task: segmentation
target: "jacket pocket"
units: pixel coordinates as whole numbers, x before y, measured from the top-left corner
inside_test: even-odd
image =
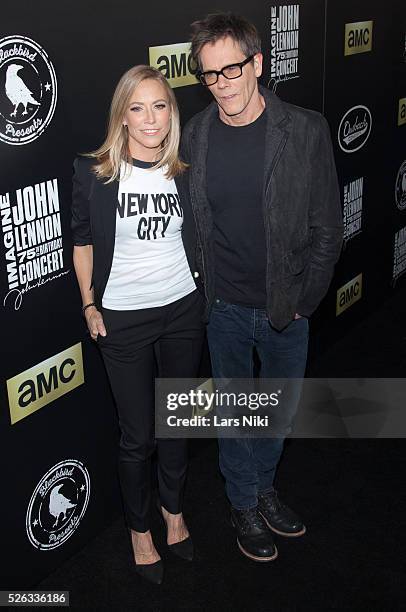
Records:
[[[288,252],[287,256],[288,270],[291,275],[298,276],[303,273],[309,262],[310,258],[310,253],[311,247],[310,243],[300,247],[292,250]]]

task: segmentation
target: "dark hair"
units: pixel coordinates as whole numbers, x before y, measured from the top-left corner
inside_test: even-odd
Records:
[[[261,52],[261,41],[257,30],[255,26],[243,17],[230,13],[214,13],[206,16],[204,19],[196,21],[191,24],[192,31],[191,36],[191,53],[192,57],[200,69],[202,68],[200,61],[200,53],[203,46],[208,43],[214,43],[221,39],[229,36],[239,45],[244,54],[248,57]]]

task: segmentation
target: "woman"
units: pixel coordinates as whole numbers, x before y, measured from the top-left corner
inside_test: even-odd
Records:
[[[156,365],[160,377],[188,378],[196,376],[200,359],[203,331],[202,315],[203,299],[196,288],[194,222],[187,198],[183,198],[184,164],[178,157],[179,133],[179,115],[175,97],[167,81],[158,70],[147,66],[135,66],[123,75],[117,86],[112,100],[107,137],[101,147],[86,157],[76,158],[73,185],[72,225],[74,240],[74,264],[83,302],[83,311],[91,336],[100,347],[117,406],[121,435],[119,451],[119,473],[126,519],[130,531],[137,573],[158,584],[163,578],[163,565],[152,539],[149,524],[151,497],[150,465],[152,452],[157,448],[160,509],[167,527],[167,543],[177,555],[192,560],[193,546],[182,513],[182,500],[187,464],[186,440],[154,439],[154,377]]]

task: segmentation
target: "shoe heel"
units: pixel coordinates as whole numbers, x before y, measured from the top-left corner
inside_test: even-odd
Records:
[[[146,580],[154,584],[161,584],[163,580],[163,575],[164,571],[162,559],[158,561],[152,564],[135,564],[135,569],[136,573]]]
[[[192,539],[189,535],[185,540],[180,541],[173,544],[167,544],[168,548],[178,557],[188,561],[193,561],[194,553],[194,548]],[[158,498],[156,503],[158,512],[162,519],[164,523],[167,532],[167,527],[165,519],[162,512],[161,505],[159,498]]]
[[[164,567],[163,563],[161,559],[152,564],[137,564],[134,557],[134,552],[131,532],[131,528],[128,527],[127,529],[130,541],[130,545],[134,561],[134,564],[136,573],[144,579],[152,583],[157,584],[161,584],[163,580],[164,571]]]

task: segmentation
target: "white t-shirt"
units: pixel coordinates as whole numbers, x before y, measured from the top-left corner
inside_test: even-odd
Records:
[[[165,168],[151,169],[152,163],[134,160],[130,176],[119,182],[115,243],[112,266],[102,301],[103,307],[114,310],[133,310],[167,305],[191,293],[196,287],[187,260],[182,240],[181,231],[183,220],[183,212],[174,179],[168,180],[164,175]]]

